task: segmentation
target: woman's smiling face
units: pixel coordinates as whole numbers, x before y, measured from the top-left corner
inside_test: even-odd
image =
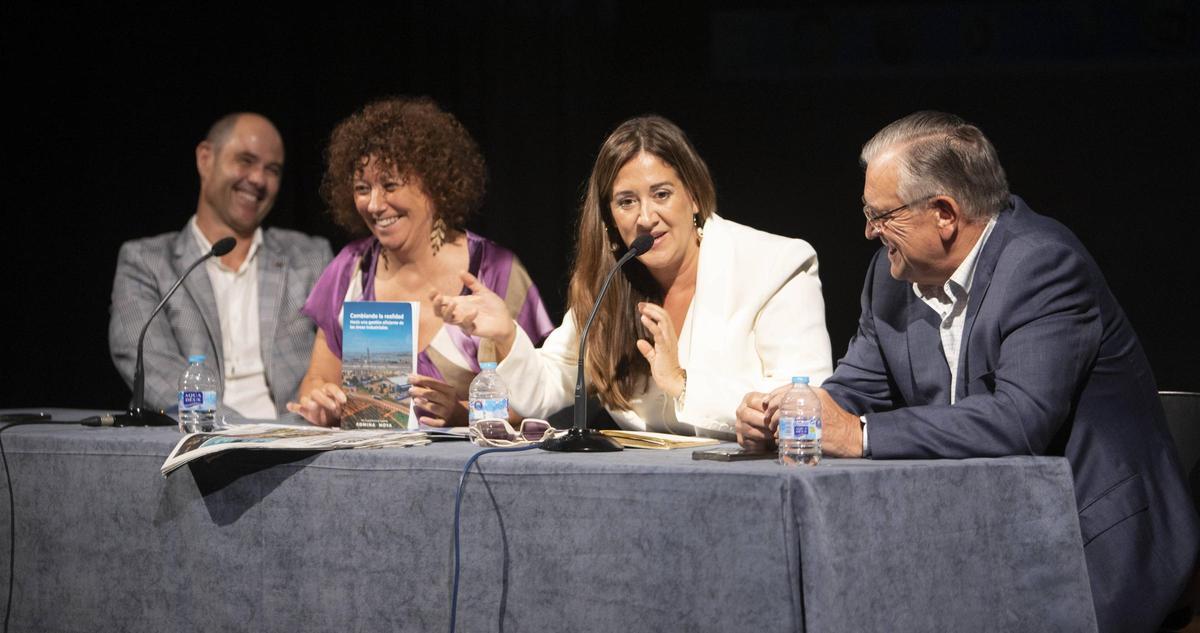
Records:
[[[415,246],[428,244],[435,212],[432,201],[424,192],[417,177],[401,177],[392,169],[371,157],[365,164],[354,180],[353,189],[355,207],[368,227],[384,248],[390,251],[405,251]]]
[[[699,211],[691,194],[684,186],[676,170],[653,154],[641,152],[621,167],[613,183],[610,199],[610,209],[614,223],[624,244],[627,248],[639,233],[649,233],[654,239],[652,249],[637,258],[653,273],[676,274],[684,264],[693,262],[700,252],[694,225],[694,217]]]

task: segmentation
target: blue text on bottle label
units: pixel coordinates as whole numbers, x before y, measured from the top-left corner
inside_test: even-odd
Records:
[[[809,418],[781,417],[779,422],[778,433],[779,441],[793,440],[818,442],[821,438],[821,419],[816,417]]]
[[[508,419],[508,402],[507,398],[493,398],[491,399],[476,399],[471,401],[470,406],[470,419],[473,421],[488,418],[493,418]]]
[[[216,408],[217,395],[215,391],[207,391],[185,390],[179,392],[179,407],[180,411],[214,411]]]

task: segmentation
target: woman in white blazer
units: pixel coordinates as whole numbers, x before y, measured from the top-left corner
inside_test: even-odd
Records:
[[[589,333],[585,371],[590,389],[622,428],[734,438],[735,411],[745,392],[766,391],[794,375],[807,375],[815,385],[832,373],[830,345],[825,323],[816,252],[807,242],[762,232],[716,216],[716,191],[706,166],[680,128],[662,117],[634,117],[617,127],[601,146],[581,210],[567,314],[538,350],[512,319],[502,300],[466,273],[462,275],[471,295],[433,297],[434,310],[448,323],[456,323],[472,334],[493,340],[501,360],[497,370],[509,388],[510,407],[521,416],[545,416],[573,402],[580,332],[605,276],[640,232],[654,237],[653,247],[617,273]]]

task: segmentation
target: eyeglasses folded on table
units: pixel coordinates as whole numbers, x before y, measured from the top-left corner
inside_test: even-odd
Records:
[[[520,424],[519,429],[514,429],[508,420],[497,418],[486,418],[472,424],[468,431],[468,436],[473,443],[480,446],[501,447],[508,447],[525,445],[549,439],[556,431],[548,421],[534,418],[525,418]]]

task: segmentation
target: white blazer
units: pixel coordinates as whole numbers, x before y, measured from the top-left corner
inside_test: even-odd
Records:
[[[787,382],[793,375],[807,375],[814,386],[832,374],[831,349],[824,318],[824,309],[815,250],[804,240],[780,237],[723,219],[714,214],[705,224],[700,253],[695,294],[679,337],[679,363],[688,373],[683,407],[659,389],[651,377],[647,391],[632,398],[632,410],[608,410],[621,428],[734,438],[735,411],[747,391],[767,391]],[[512,351],[498,366],[498,372],[509,388],[510,406],[521,415],[543,417],[572,403],[578,358],[578,334],[571,311],[537,350],[519,327]]]

